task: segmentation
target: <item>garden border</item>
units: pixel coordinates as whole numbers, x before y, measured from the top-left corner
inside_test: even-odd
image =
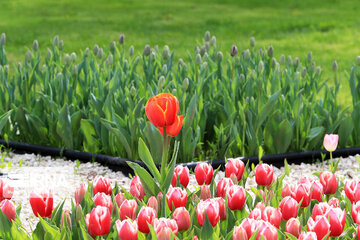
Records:
[[[142,167],[147,168],[143,162],[135,160],[130,160],[123,158],[80,151],[54,147],[37,145],[33,144],[10,141],[0,140],[0,145],[2,145],[9,149],[11,149],[18,153],[32,153],[39,154],[43,156],[62,157],[73,161],[78,160],[82,162],[89,162],[94,161],[106,166],[115,171],[120,171],[127,175],[129,174],[133,174],[133,170],[128,166],[127,161],[138,163]],[[262,156],[262,161],[265,163],[271,164],[277,167],[280,167],[284,165],[284,159],[286,159],[289,164],[297,164],[313,162],[316,159],[322,159],[322,154],[325,154],[325,159],[330,159],[330,154],[325,150],[317,150],[315,151],[297,152],[266,155]],[[346,148],[338,149],[332,153],[333,157],[347,157],[353,155],[360,154],[360,147],[353,147],[351,148]],[[257,156],[251,157],[240,157],[244,162],[249,161],[249,164],[255,163],[255,165],[259,162]],[[225,160],[215,160],[210,163],[215,169],[219,167],[224,168]],[[180,163],[179,165],[187,166],[189,169],[193,170],[199,162],[192,162],[190,163]]]

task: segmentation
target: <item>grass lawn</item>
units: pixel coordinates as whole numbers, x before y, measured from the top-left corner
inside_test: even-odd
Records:
[[[360,55],[360,5],[357,0],[319,0],[315,1],[307,0],[280,0],[276,1],[260,0],[247,1],[243,0],[184,0],[180,1],[160,0],[128,0],[124,1],[114,0],[93,1],[87,0],[59,0],[55,1],[47,0],[0,0],[0,32],[7,32],[7,51],[10,62],[14,63],[23,59],[28,48],[30,48],[34,39],[38,40],[43,53],[53,37],[57,34],[65,41],[65,52],[77,52],[88,47],[92,48],[95,43],[107,48],[111,40],[117,40],[120,33],[125,33],[127,46],[134,45],[137,52],[142,52],[145,44],[162,46],[166,44],[176,53],[176,57],[186,57],[186,53],[193,50],[195,46],[202,38],[206,30],[210,30],[212,35],[216,35],[218,46],[224,52],[228,52],[232,44],[237,44],[240,49],[248,48],[249,38],[255,35],[257,46],[266,47],[271,43],[275,50],[275,57],[279,58],[282,53],[293,56],[305,57],[310,49],[313,53],[315,61],[330,75],[331,64],[334,59],[338,61],[340,73],[346,73],[354,62],[357,55]],[[349,102],[346,97],[349,92],[346,77],[342,74],[343,88],[341,92],[341,101]]]

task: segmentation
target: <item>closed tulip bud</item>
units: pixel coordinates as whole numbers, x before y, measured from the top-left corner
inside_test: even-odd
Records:
[[[78,224],[83,218],[83,213],[81,205],[76,205],[75,210],[75,220]]]
[[[215,48],[216,48],[216,37],[214,36],[213,35],[210,41],[210,45]]]
[[[157,198],[155,196],[151,196],[148,200],[147,205],[147,207],[149,207],[153,208],[156,212],[157,214],[159,206],[158,203]]]
[[[106,195],[106,194],[102,192],[98,192],[92,199],[93,201],[96,206],[103,206],[108,208],[110,213],[112,212],[113,205],[112,203],[112,199],[110,195]]]
[[[185,207],[181,207],[176,209],[175,210],[173,214],[173,218],[176,222],[178,227],[178,231],[185,231],[189,229],[191,225],[191,221],[189,213],[186,209]]]
[[[167,69],[168,71],[167,66],[165,63],[162,68],[162,72],[165,73],[167,73]]]
[[[110,66],[111,64],[112,66],[113,60],[113,55],[111,54],[109,54],[108,58],[106,60],[106,64]]]
[[[137,240],[138,238],[138,226],[136,221],[133,222],[129,219],[127,219],[123,221],[117,220],[115,223],[116,228],[118,233],[118,237],[121,239],[126,240]]]
[[[97,55],[99,50],[99,47],[96,43],[93,48],[93,54],[96,55]]]
[[[150,56],[150,60],[153,61],[156,59],[156,53],[153,51],[151,51]]]
[[[199,163],[195,168],[195,177],[197,181],[198,184],[201,185],[205,184],[208,185],[210,184],[213,176],[213,169],[211,165],[207,163]]]
[[[129,56],[133,56],[134,52],[134,46],[131,45],[128,52],[129,54]]]
[[[79,188],[76,189],[75,194],[75,201],[78,206],[81,202],[83,198],[86,193],[87,189],[86,191],[86,187],[85,184],[81,184]]]
[[[315,69],[315,72],[318,76],[320,74],[322,70],[321,71],[321,67],[317,66]]]
[[[39,44],[37,40],[34,40],[33,43],[32,47],[34,51],[37,51],[39,48]]]
[[[136,200],[132,200],[134,199],[130,200],[124,200],[120,207],[120,218],[122,221],[128,218],[135,220],[136,218],[137,203]]]
[[[312,61],[312,51],[309,51],[308,55],[307,56],[307,61],[310,62]]]
[[[281,227],[280,226],[282,215],[279,209],[275,209],[274,207],[268,206],[267,208],[266,206],[262,213],[262,220],[266,221],[270,223],[276,227],[277,228]]]
[[[3,214],[11,221],[15,221],[16,217],[16,213],[15,206],[11,200],[6,199],[0,202],[0,209]]]
[[[183,191],[182,189],[178,187],[173,187],[175,188],[170,188],[167,194],[166,195],[167,205],[168,203],[169,208],[171,211],[179,207],[186,207],[187,199],[187,191],[184,189]]]
[[[331,194],[335,194],[337,189],[337,180],[335,174],[327,171],[325,172],[320,173],[320,183],[322,184],[323,188],[323,192],[328,195]]]
[[[118,41],[120,44],[124,44],[125,40],[125,35],[124,34],[120,34]]]
[[[227,192],[228,206],[231,210],[241,210],[243,207],[245,203],[246,197],[246,193],[243,187],[238,185],[232,185]]]
[[[291,197],[290,196],[286,196],[280,203],[279,208],[282,214],[282,218],[286,221],[292,218],[296,218],[298,213],[298,208],[299,206],[297,201]]]
[[[243,162],[239,159],[235,158],[236,159],[229,159],[225,166],[225,173],[226,177],[230,177],[233,174],[235,174],[237,181],[240,181],[242,177],[245,167]]]
[[[344,190],[346,195],[350,201],[352,203],[360,201],[360,182],[355,180],[351,180],[353,181],[346,181],[345,183]]]
[[[262,60],[260,60],[260,62],[258,64],[258,73],[261,74],[262,74],[262,73],[264,69],[264,64]]]
[[[211,198],[211,193],[208,185],[202,185],[200,188],[200,200],[205,200]]]
[[[251,37],[250,40],[250,45],[251,47],[255,47],[256,42],[255,41],[255,37]]]
[[[130,186],[130,194],[134,197],[138,198],[141,202],[144,199],[145,193],[140,179],[139,176],[135,176],[131,181]]]
[[[301,240],[317,240],[317,236],[315,232],[302,232],[299,237],[298,239]]]
[[[74,64],[71,69],[71,72],[72,76],[76,76],[78,73],[77,69],[77,65]]]
[[[73,62],[75,62],[77,57],[75,52],[72,52],[70,56],[71,58],[71,62],[75,63]]]
[[[288,220],[285,226],[285,232],[288,233],[289,233],[296,237],[299,237],[301,230],[301,226],[300,221],[296,218],[292,218]]]
[[[195,58],[195,63],[196,65],[200,65],[201,63],[201,55],[199,54],[197,54]]]
[[[328,219],[330,226],[330,237],[336,237],[340,236],[343,232],[345,226],[346,216],[346,211],[345,209],[343,210],[340,208],[329,207],[324,216]]]
[[[189,84],[189,79],[187,78],[185,78],[182,85],[182,88],[185,92],[188,88]]]
[[[1,46],[5,45],[6,41],[6,34],[4,33],[2,33],[0,37],[0,46]]]
[[[53,196],[51,190],[47,191],[39,192],[31,192],[30,195],[29,199],[33,212],[35,216],[47,217],[50,218],[52,214],[53,208]]]
[[[360,56],[357,56],[356,59],[356,63],[359,67],[360,65]]]
[[[232,57],[236,56],[238,52],[237,46],[234,44],[231,49],[230,53]]]
[[[307,72],[307,71],[306,67],[304,67],[301,73],[302,78],[304,78],[306,76]]]
[[[245,230],[242,226],[234,226],[233,235],[233,240],[248,240],[248,238],[247,234]]]
[[[96,195],[96,193],[101,192],[103,192],[108,195],[111,195],[112,191],[111,183],[109,179],[102,176],[98,176],[94,178],[92,182],[93,188],[93,194]]]
[[[56,35],[53,40],[52,45],[54,46],[58,46],[59,44],[59,37],[60,36]]]
[[[273,51],[274,53],[273,47],[274,46],[270,45],[267,51],[267,55],[271,58],[273,57]]]
[[[170,50],[168,46],[169,45],[165,45],[163,49],[162,56],[164,60],[168,60],[170,57]]]
[[[115,41],[111,41],[109,47],[110,50],[112,54],[115,54],[116,46],[116,42]]]
[[[56,76],[56,80],[57,78],[60,82],[63,78],[63,76],[61,72],[58,72]]]
[[[158,89],[162,89],[164,87],[165,83],[165,77],[163,76],[161,76],[158,81]]]
[[[185,188],[188,186],[189,180],[190,174],[189,176],[189,171],[188,167],[184,167],[180,165],[178,165],[174,170],[174,172],[171,184],[172,184],[173,187],[176,187],[177,183],[177,178],[179,178],[179,181],[181,185]],[[187,85],[189,84],[188,82],[188,78],[185,78],[184,83],[187,79]]]
[[[338,143],[339,136],[336,134],[325,134],[323,142],[323,145],[326,150],[330,152],[332,152],[336,150]]]
[[[206,52],[206,47],[207,46],[203,45],[200,50],[200,54],[202,58]]]
[[[97,57],[98,59],[102,59],[104,54],[102,47],[101,49],[100,47],[97,53]]]
[[[285,65],[285,56],[283,53],[280,58],[280,62],[279,60],[280,65]]]
[[[244,60],[248,60],[250,57],[250,53],[249,49],[246,49],[243,53]]]
[[[150,207],[142,207],[138,213],[137,222],[139,230],[139,231],[146,234],[150,232],[150,230],[148,224],[153,225],[153,221],[157,218],[157,215],[154,209]]]
[[[208,66],[208,63],[207,62],[203,62],[203,64],[201,66],[201,70],[207,70]]]
[[[217,185],[216,192],[216,196],[219,197],[225,198],[227,191],[230,187],[234,185],[233,181],[231,179],[227,177],[228,178],[222,178]]]
[[[87,57],[89,54],[89,48],[86,48],[84,51],[84,57]]]
[[[12,198],[14,190],[14,187],[11,186],[9,182],[5,179],[0,178],[0,202],[6,199],[9,200]]]
[[[91,213],[90,213],[85,216],[85,220],[88,231],[90,235],[94,238],[97,236],[102,236],[106,235],[110,232],[111,224],[111,215],[108,209],[108,208],[101,206],[97,206],[96,208],[92,209]]]
[[[206,42],[204,46],[205,46],[206,52],[204,54],[204,55],[207,54],[207,51],[210,49],[209,42]]]
[[[338,65],[335,59],[332,64],[332,68],[334,72],[337,72],[338,68]]]
[[[121,206],[124,201],[126,200],[124,194],[121,192],[119,192],[115,197],[115,201],[118,208],[120,209]],[[117,208],[114,208],[114,212],[115,210]]]
[[[64,220],[65,222],[65,223],[71,231],[72,229],[71,220],[69,211],[67,210],[66,210],[62,212],[61,219],[61,230],[64,226]]]
[[[276,228],[269,223],[264,221],[259,220],[258,225],[257,229],[258,233],[256,240],[260,240],[260,238],[262,238],[268,240],[277,240],[278,238],[278,233]],[[254,231],[253,234],[255,233]]]
[[[220,215],[219,209],[219,205],[217,201],[213,199],[207,199],[207,200],[199,202],[196,208],[196,213],[198,222],[200,226],[203,226],[205,219],[205,211],[212,227],[213,225],[214,228],[219,221]]]
[[[186,65],[183,59],[181,58],[179,58],[178,61],[179,66],[184,67]]]
[[[204,39],[207,43],[210,39],[210,32],[208,31],[206,31],[204,37]]]
[[[293,194],[292,192],[292,196],[299,204],[302,199],[301,207],[305,207],[309,206],[311,198],[310,191],[310,186],[306,184],[298,184],[295,188]]]
[[[351,213],[353,220],[356,224],[360,224],[360,201],[357,202],[352,204],[351,211]]]
[[[200,51],[199,45],[198,47],[197,45],[194,49],[194,51],[195,55],[199,53]]]
[[[150,55],[151,51],[150,45],[148,44],[146,45],[145,45],[143,53],[143,55],[148,56]]]
[[[255,178],[258,185],[264,186],[268,186],[272,184],[273,178],[273,174],[274,172],[273,167],[266,164],[260,164],[256,166],[255,171]]]
[[[220,50],[217,54],[217,58],[219,62],[221,62],[223,58],[223,54]]]
[[[261,48],[259,48],[258,52],[262,59],[264,59],[264,50]]]
[[[65,45],[63,41],[64,40],[60,40],[59,45],[59,49],[61,52],[64,48],[64,44]]]
[[[322,239],[329,233],[330,229],[330,225],[328,219],[324,216],[320,216],[314,220],[312,217],[309,218],[307,224],[308,231],[315,232],[317,236],[317,239]]]
[[[135,97],[137,92],[135,87],[133,86],[131,86],[130,91],[130,93],[132,97]]]
[[[32,59],[32,54],[30,50],[28,50],[26,54],[26,55],[25,59],[27,63],[30,63]]]
[[[64,65],[67,66],[70,64],[71,60],[70,56],[68,56],[70,55],[66,53],[64,57]]]
[[[164,218],[154,219],[154,230],[156,233],[158,239],[161,240],[171,240],[171,232],[175,235],[177,235],[178,231],[178,227],[175,220],[171,219]]]

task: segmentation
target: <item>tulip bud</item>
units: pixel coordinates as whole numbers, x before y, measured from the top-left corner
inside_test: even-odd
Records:
[[[180,67],[185,67],[186,65],[182,58],[179,58],[178,63]]]
[[[68,210],[67,210],[63,211],[63,212],[61,216],[61,229],[62,229],[64,225],[64,220],[66,224],[71,231],[72,229],[71,220],[70,215]]]
[[[197,45],[194,49],[194,51],[195,55],[199,53],[200,51],[199,45],[198,47]]]
[[[89,53],[89,48],[86,48],[84,51],[84,57],[87,57]]]
[[[208,185],[202,185],[201,188],[200,196],[200,200],[205,200],[211,198],[211,193]]]
[[[71,60],[74,64],[76,60],[76,56],[77,57],[75,52],[72,52],[70,56],[71,58]]]
[[[101,49],[100,47],[97,53],[97,57],[98,59],[102,59],[104,54],[102,47]]]
[[[2,201],[0,201],[0,211],[11,221],[15,221],[16,217],[16,213],[15,206],[11,200],[6,199]],[[0,180],[1,182],[1,178]]]
[[[75,210],[75,220],[78,224],[81,220],[82,218],[83,220],[83,213],[81,205],[76,205]]]
[[[201,66],[201,70],[207,70],[208,66],[208,63],[207,62],[203,62],[203,64]]]
[[[162,72],[165,73],[167,73],[167,69],[168,71],[167,66],[165,63],[162,68]]]
[[[156,220],[157,216],[157,215],[154,209],[150,207],[142,207],[139,212],[137,218],[138,230],[141,232],[146,234],[150,232],[150,230],[148,224],[152,225],[155,218]]]
[[[100,192],[99,191],[92,199],[93,201],[96,206],[103,206],[108,208],[110,213],[112,212],[113,208],[112,200],[111,196],[104,194],[106,193]]]
[[[300,221],[296,218],[292,218],[288,220],[285,226],[285,232],[288,233],[289,233],[296,237],[299,237],[301,230],[301,226]]]
[[[243,56],[244,60],[248,60],[250,57],[250,53],[249,49],[247,49],[243,52]]]
[[[115,54],[116,46],[116,42],[115,41],[111,41],[109,47],[110,50],[112,54]]]
[[[96,43],[93,48],[93,54],[96,55],[97,55],[99,50],[99,47]]]
[[[30,195],[29,199],[33,212],[35,216],[47,217],[50,218],[52,214],[53,206],[53,196],[51,190],[47,191],[39,192],[31,192]]]
[[[325,195],[335,194],[337,189],[337,180],[335,174],[327,171],[320,173],[320,183],[321,183],[323,187],[323,191]]]
[[[280,62],[279,60],[280,65],[285,65],[285,56],[283,53],[280,58]]]
[[[185,78],[182,85],[182,88],[185,92],[188,88],[189,84],[189,79],[187,78]]]
[[[312,51],[309,51],[308,55],[307,56],[307,61],[310,62],[312,61]]]
[[[231,210],[241,210],[243,207],[245,203],[246,197],[246,193],[243,187],[238,185],[232,185],[227,192],[228,206]]]
[[[317,236],[315,232],[302,232],[299,237],[298,239],[301,240],[317,240]]]
[[[251,47],[255,47],[255,42],[256,44],[255,39],[255,37],[252,36],[250,39],[250,45]]]
[[[71,72],[72,76],[76,76],[78,74],[77,70],[77,66],[75,63],[72,67]]]
[[[330,152],[332,152],[336,150],[338,144],[338,140],[339,136],[336,134],[325,134],[323,142],[323,145],[326,150]]]
[[[170,50],[168,46],[169,45],[165,45],[163,49],[162,56],[165,61],[169,59],[170,57]]]
[[[360,65],[360,56],[357,56],[356,58],[356,62],[359,67]]]
[[[0,178],[0,202],[4,200],[10,200],[12,198],[14,190],[14,187],[11,186],[9,182],[5,179]]]
[[[130,200],[124,200],[120,207],[120,218],[122,221],[128,218],[135,220],[136,218],[137,203],[136,200],[132,200],[134,199]]]
[[[155,196],[151,196],[148,201],[147,203],[147,207],[149,207],[153,208],[156,212],[157,214],[159,206],[158,203],[157,198]]]
[[[103,192],[108,195],[111,195],[112,191],[111,183],[109,178],[106,178],[102,176],[97,176],[93,179],[92,183],[93,187],[93,194],[96,195],[96,193],[101,192]]]
[[[322,70],[321,69],[318,65],[315,69],[315,72],[318,76],[320,74]]]
[[[83,198],[86,193],[86,188],[85,184],[81,184],[79,188],[76,189],[75,194],[75,201],[78,206],[81,202]]]
[[[138,238],[138,226],[136,221],[133,222],[129,219],[127,219],[123,221],[117,220],[115,223],[118,234],[118,236],[120,239],[129,240],[137,240]]]
[[[238,50],[235,44],[234,44],[231,49],[230,53],[232,57],[236,56],[238,52]]]
[[[222,178],[217,185],[216,190],[216,196],[219,197],[225,198],[225,196],[229,188],[234,185],[233,181],[230,178],[226,177],[227,178]]]
[[[255,176],[257,184],[263,186],[268,186],[272,184],[273,178],[273,171],[274,173],[273,167],[268,165],[269,164],[260,164],[256,166],[255,171]]]
[[[208,31],[206,31],[204,37],[204,39],[207,43],[210,39],[210,32]]]
[[[203,57],[206,51],[206,47],[207,46],[203,45],[200,50],[200,54],[202,58]]]
[[[191,222],[189,213],[186,209],[185,207],[180,207],[176,209],[175,210],[173,214],[173,218],[176,222],[178,227],[178,231],[185,231],[189,229],[191,225]]]
[[[158,85],[158,89],[162,89],[165,84],[165,78],[166,77],[162,76],[159,78]]]
[[[129,56],[133,56],[134,52],[134,46],[131,45],[129,49]]]
[[[139,200],[143,200],[145,195],[145,193],[140,179],[139,176],[135,176],[131,181],[130,186],[130,194],[134,197],[138,198]]]
[[[64,48],[64,44],[63,40],[60,40],[59,45],[59,49],[61,52]]]
[[[273,47],[274,46],[270,45],[267,51],[267,55],[271,58],[273,57],[273,53],[274,49],[273,51]]]
[[[108,208],[101,206],[97,206],[96,208],[92,209],[91,213],[90,213],[85,216],[85,220],[88,231],[89,234],[94,238],[96,238],[96,236],[102,236],[106,235],[110,232],[111,224],[111,215],[108,209]]]
[[[323,239],[330,231],[330,225],[328,220],[327,217],[323,216],[319,216],[318,218],[314,219],[311,216],[308,220],[307,225],[308,230],[312,232],[315,232],[317,236],[317,239]]]
[[[211,225],[214,227],[216,226],[219,221],[220,218],[219,205],[218,201],[217,201],[213,199],[208,199],[204,201],[200,201],[197,205],[196,210],[197,219],[200,226],[203,226],[205,219],[205,211],[206,213]]]
[[[145,45],[143,53],[143,55],[148,56],[150,55],[151,51],[150,45],[148,44],[146,45]]]
[[[332,66],[333,71],[336,72],[337,72],[338,68],[338,64],[337,64],[336,60],[334,60]]]
[[[137,92],[135,87],[132,85],[130,89],[130,93],[132,97],[135,97]]]
[[[70,56],[68,56],[70,55],[66,53],[64,57],[64,65],[67,66],[70,64],[71,60]]]
[[[32,47],[34,51],[37,51],[39,49],[39,45],[37,40],[34,40],[33,43]]]
[[[26,54],[26,57],[25,58],[27,63],[31,62],[32,58],[32,54],[30,50],[28,50]]]
[[[248,238],[247,234],[245,230],[242,226],[234,226],[233,235],[233,240],[248,240]]]
[[[178,187],[174,187],[176,188],[170,188],[167,194],[166,193],[166,198],[169,208],[171,211],[179,207],[186,207],[187,199],[187,192],[184,188],[184,190]]]
[[[156,53],[153,51],[151,51],[150,56],[150,60],[153,62],[156,58]]]
[[[304,78],[306,76],[307,72],[307,71],[306,67],[304,67],[301,73],[302,78]]]
[[[215,48],[216,48],[216,37],[214,36],[213,35],[210,41],[210,45]]]
[[[4,33],[2,33],[0,37],[0,46],[1,46],[5,45],[6,41],[6,34]]]
[[[262,74],[262,73],[264,69],[264,64],[262,60],[260,60],[260,62],[258,64],[258,73],[261,74]]]
[[[110,66],[111,64],[112,66],[113,60],[113,55],[111,54],[109,54],[108,58],[106,60],[106,64]]]
[[[197,54],[195,59],[195,63],[196,65],[200,65],[201,63],[201,55],[199,54]]]
[[[217,58],[219,62],[221,62],[223,58],[223,54],[220,50],[217,54]]]
[[[56,35],[53,40],[52,45],[54,46],[58,46],[59,44],[59,37],[60,36]]]
[[[213,169],[211,165],[206,163],[199,163],[195,168],[195,176],[198,184],[201,185],[205,184],[208,185],[210,184],[213,176]]]
[[[120,44],[124,44],[125,39],[125,35],[124,34],[120,34],[118,41]]]

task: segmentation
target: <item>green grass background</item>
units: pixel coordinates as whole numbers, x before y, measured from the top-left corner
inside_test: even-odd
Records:
[[[326,72],[325,76],[330,78],[332,60],[337,60],[342,77],[343,89],[341,89],[340,100],[346,103],[351,103],[347,99],[349,88],[345,77],[355,60],[356,56],[360,54],[360,3],[356,0],[273,0],[183,0],[179,1],[161,0],[104,0],[100,1],[80,0],[0,0],[0,32],[7,33],[7,43],[6,47],[10,63],[23,60],[26,52],[32,45],[34,39],[38,40],[43,54],[53,38],[57,33],[65,43],[65,52],[78,52],[88,47],[92,48],[95,43],[107,48],[112,40],[117,40],[120,33],[124,33],[126,37],[126,46],[134,45],[137,52],[142,52],[144,45],[149,43],[152,47],[157,43],[161,49],[166,43],[175,53],[176,57],[186,57],[187,51],[193,51],[194,47],[201,41],[205,31],[210,30],[211,34],[217,36],[217,44],[223,52],[228,53],[232,44],[236,44],[241,50],[249,47],[249,38],[255,35],[257,47],[266,47],[271,43],[275,50],[275,57],[278,59],[282,53],[303,58],[311,50],[317,65],[321,66]]]

